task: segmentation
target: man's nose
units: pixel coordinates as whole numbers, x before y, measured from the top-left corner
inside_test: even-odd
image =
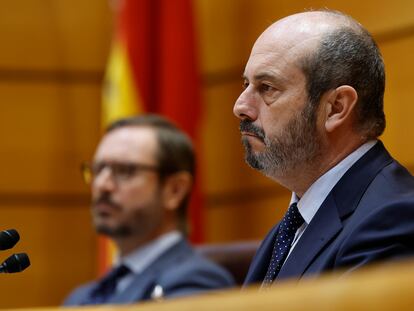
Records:
[[[114,190],[116,186],[116,184],[111,170],[109,167],[105,167],[102,171],[101,170],[97,176],[96,175],[92,183],[92,188],[101,192],[110,192]]]
[[[248,87],[242,92],[236,101],[234,105],[233,110],[234,115],[240,119],[245,119],[256,120],[258,115],[256,99],[250,88]]]

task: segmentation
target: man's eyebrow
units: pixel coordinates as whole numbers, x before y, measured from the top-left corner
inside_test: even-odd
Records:
[[[260,73],[253,76],[253,78],[254,81],[268,80],[276,83],[285,81],[284,80],[284,79],[280,77],[278,77],[270,73]],[[245,80],[249,80],[245,74],[243,74],[242,77]]]
[[[255,81],[256,80],[270,80],[274,81],[277,80],[275,76],[268,73],[261,73],[254,76]]]

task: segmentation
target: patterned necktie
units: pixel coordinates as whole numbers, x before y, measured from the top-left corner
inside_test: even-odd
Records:
[[[272,283],[275,278],[279,272],[288,254],[296,232],[299,227],[303,224],[304,220],[301,215],[297,207],[297,203],[292,203],[282,220],[279,227],[278,233],[277,233],[271,258],[268,269],[262,284],[262,288],[268,288]]]
[[[120,279],[132,271],[124,265],[121,265],[116,268],[112,269],[99,283],[96,288],[92,291],[91,295],[88,300],[85,304],[102,304],[108,301],[112,297],[115,292],[117,284]]]

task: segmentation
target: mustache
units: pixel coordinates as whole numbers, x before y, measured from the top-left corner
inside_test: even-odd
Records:
[[[242,132],[247,132],[251,133],[255,135],[259,138],[263,140],[265,139],[265,135],[264,130],[256,125],[254,125],[252,121],[247,119],[245,119],[240,121],[239,130]]]
[[[121,208],[121,206],[112,200],[111,195],[108,193],[104,193],[100,195],[95,199],[94,199],[92,203],[94,206],[99,204],[103,204],[108,205],[114,208],[119,209]]]

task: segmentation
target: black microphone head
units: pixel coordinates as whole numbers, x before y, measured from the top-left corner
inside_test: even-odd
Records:
[[[3,272],[7,273],[11,273],[20,272],[27,268],[30,264],[29,256],[25,253],[18,253],[12,255],[4,261],[2,265],[1,264],[0,269]]]
[[[0,250],[4,250],[12,248],[15,244],[19,241],[20,237],[18,233],[15,229],[8,229],[10,230],[5,230],[0,232]]]

